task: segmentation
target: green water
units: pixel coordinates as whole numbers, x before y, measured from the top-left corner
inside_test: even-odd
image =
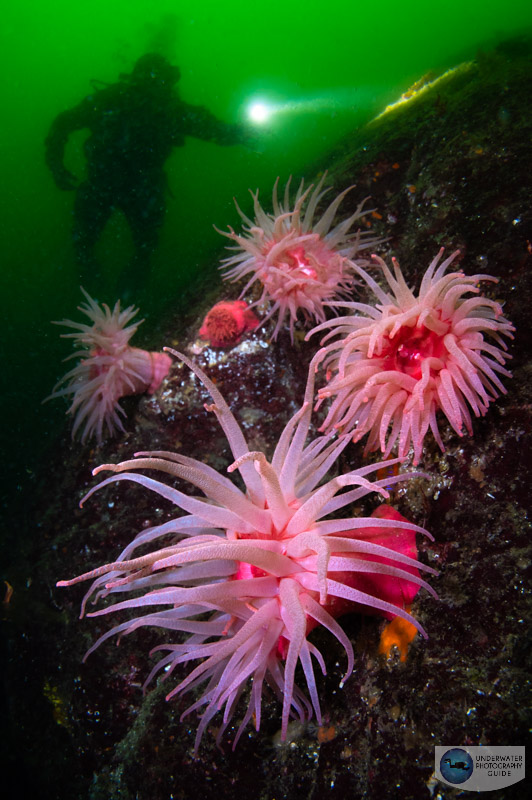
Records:
[[[243,120],[249,100],[261,98],[284,109],[262,128],[260,152],[190,140],[185,147],[176,149],[167,165],[172,190],[165,227],[147,291],[139,299],[147,332],[169,300],[179,301],[182,289],[223,242],[211,225],[237,224],[231,197],[245,200],[249,186],[268,193],[276,176],[309,174],[309,169],[327,167],[327,154],[340,137],[372,116],[428,71],[444,69],[475,55],[478,46],[487,46],[532,26],[532,7],[529,0],[487,2],[455,0],[434,3],[388,0],[373,4],[341,0],[331,5],[323,2],[246,4],[240,0],[181,2],[149,0],[31,1],[3,6],[0,32],[3,86],[2,249],[3,362],[8,366],[2,397],[2,416],[9,466],[3,493],[9,493],[16,482],[19,495],[60,428],[64,411],[59,402],[42,407],[41,402],[63,371],[59,360],[70,352],[48,321],[74,315],[81,294],[70,241],[72,194],[58,191],[43,161],[43,141],[55,114],[78,103],[90,90],[91,78],[113,83],[144,52],[158,50],[181,68],[180,94],[188,102],[204,105],[228,123]],[[130,253],[129,232],[119,218],[109,224],[100,246],[107,271],[98,300],[115,301],[110,289]],[[79,175],[83,175],[82,134],[74,135],[67,152],[68,165]]]

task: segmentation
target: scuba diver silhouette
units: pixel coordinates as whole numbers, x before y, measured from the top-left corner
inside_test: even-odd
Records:
[[[135,251],[133,259],[120,278],[120,288],[132,291],[141,287],[149,275],[151,257],[157,246],[160,230],[165,218],[168,183],[164,165],[174,147],[184,146],[186,135],[224,145],[249,144],[251,137],[244,125],[223,123],[204,107],[189,104],[179,98],[175,85],[180,77],[180,70],[157,53],[147,53],[137,60],[131,73],[120,75],[120,81],[94,92],[73,108],[62,112],[54,119],[45,142],[47,164],[59,189],[76,191],[74,207],[73,238],[76,257],[84,281],[89,285],[98,275],[99,268],[94,259],[94,248],[114,210],[122,211],[131,230]],[[70,134],[74,131],[88,127],[91,133],[84,145],[87,167],[87,179],[81,183],[64,166],[64,151]]]

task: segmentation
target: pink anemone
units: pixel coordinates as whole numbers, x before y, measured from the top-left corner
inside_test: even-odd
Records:
[[[150,352],[130,346],[129,341],[143,320],[128,325],[138,312],[132,305],[122,311],[118,300],[112,311],[105,303],[101,306],[82,289],[88,303],[78,306],[92,324],[82,323],[66,320],[54,323],[76,329],[74,333],[62,334],[62,338],[71,338],[79,349],[65,360],[80,358],[79,363],[58,382],[48,399],[72,395],[72,401],[67,413],[74,417],[72,438],[82,426],[81,443],[94,436],[100,445],[106,434],[113,436],[118,430],[125,431],[120,416],[126,416],[118,400],[127,395],[156,392],[171,366],[171,359],[166,353]]]
[[[341,202],[353,186],[341,192],[328,207],[318,220],[314,220],[317,207],[328,190],[322,190],[326,172],[315,188],[311,184],[306,190],[302,180],[292,205],[290,198],[290,178],[287,182],[282,202],[278,198],[278,178],[275,183],[272,196],[273,214],[265,212],[258,201],[258,190],[253,194],[255,219],[251,220],[235,205],[244,223],[244,232],[240,235],[230,228],[228,232],[218,231],[234,242],[237,254],[222,261],[224,279],[233,281],[249,278],[241,293],[241,297],[258,281],[262,286],[261,296],[251,307],[270,301],[271,307],[263,322],[276,315],[277,320],[273,334],[275,340],[288,315],[291,335],[293,339],[294,327],[300,311],[306,320],[325,321],[325,304],[329,301],[347,296],[354,284],[354,261],[360,252],[375,245],[379,240],[366,232],[350,232],[351,227],[365,214],[362,201],[351,216],[331,228]]]
[[[354,668],[352,644],[334,617],[353,609],[409,620],[425,636],[421,625],[405,610],[421,586],[436,594],[420,576],[422,570],[435,573],[416,559],[415,533],[429,534],[386,506],[371,517],[342,516],[343,510],[372,492],[387,496],[385,487],[411,477],[404,475],[372,481],[366,477],[397,460],[368,465],[328,480],[327,474],[349,439],[323,436],[305,445],[310,423],[314,385],[314,365],[310,369],[304,403],[284,429],[270,462],[262,452],[251,451],[233,414],[211,380],[185,356],[170,350],[194,372],[212,396],[213,404],[205,407],[215,414],[228,439],[234,459],[227,472],[239,472],[245,490],[203,462],[171,452],[136,453],[134,460],[100,466],[93,472],[116,472],[89,492],[82,504],[97,490],[119,481],[131,481],[171,501],[186,514],[139,533],[114,561],[71,580],[57,582],[59,587],[94,578],[81,606],[84,616],[88,600],[112,599],[116,601],[88,615],[94,617],[126,611],[140,612],[104,633],[89,650],[88,655],[110,637],[127,635],[147,625],[165,630],[171,639],[153,650],[163,654],[146,680],[146,685],[158,674],[166,680],[179,675],[167,698],[193,691],[195,699],[183,715],[203,708],[195,744],[196,751],[209,722],[219,713],[223,716],[218,738],[230,724],[247,683],[251,683],[247,705],[233,745],[252,718],[259,730],[263,687],[267,683],[282,701],[282,740],[286,737],[290,715],[306,721],[313,714],[322,722],[313,659],[325,674],[325,659],[307,635],[318,624],[336,636],[347,654],[346,680]],[[205,496],[192,496],[136,470],[161,473],[191,483]],[[296,684],[296,667],[300,663],[310,697]],[[184,677],[179,667],[195,663]]]
[[[500,304],[481,295],[477,284],[481,281],[497,282],[496,278],[482,274],[467,276],[462,272],[444,273],[460,252],[456,252],[440,263],[443,247],[426,270],[417,296],[408,288],[397,261],[393,259],[394,275],[380,257],[372,256],[382,270],[390,291],[386,292],[360,267],[357,271],[378,299],[376,306],[356,302],[336,304],[353,313],[318,325],[310,334],[327,330],[321,353],[327,372],[327,384],[318,391],[319,402],[332,397],[332,402],[321,430],[352,432],[354,442],[369,433],[365,453],[381,448],[386,458],[397,443],[399,457],[404,458],[413,444],[415,464],[420,460],[424,438],[430,428],[440,448],[444,450],[438,426],[437,411],[442,411],[457,434],[463,436],[463,427],[472,435],[471,411],[476,418],[485,414],[491,401],[506,391],[499,377],[512,377],[504,365],[509,357],[504,337],[513,338],[514,327],[504,316]]]

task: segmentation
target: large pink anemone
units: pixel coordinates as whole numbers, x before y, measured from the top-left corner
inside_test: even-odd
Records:
[[[361,251],[374,246],[379,240],[367,232],[350,233],[351,228],[365,213],[362,201],[351,216],[331,228],[340,204],[351,187],[340,193],[333,201],[318,220],[314,220],[317,207],[328,190],[322,190],[326,172],[315,188],[311,184],[306,190],[302,180],[292,205],[290,198],[290,178],[287,182],[282,202],[278,198],[278,178],[275,183],[272,194],[273,214],[265,212],[259,203],[258,192],[253,193],[255,219],[251,220],[235,205],[244,223],[244,232],[240,236],[230,227],[229,232],[219,231],[236,244],[237,254],[224,260],[221,267],[226,280],[236,281],[248,277],[247,282],[241,293],[241,298],[257,280],[262,284],[262,294],[252,307],[269,300],[272,306],[263,322],[277,314],[277,320],[272,337],[276,338],[288,314],[291,337],[300,311],[306,320],[317,322],[325,320],[324,304],[331,300],[347,296],[354,283],[354,260]]]
[[[100,445],[106,435],[112,436],[119,430],[124,430],[121,418],[125,413],[118,401],[122,397],[133,394],[156,391],[170,368],[171,359],[166,353],[150,352],[132,346],[128,343],[143,320],[129,324],[139,311],[131,305],[122,311],[118,300],[112,311],[105,303],[101,306],[82,289],[87,302],[78,307],[89,319],[91,324],[65,320],[54,323],[76,329],[74,333],[62,334],[62,338],[71,338],[79,349],[65,360],[80,358],[79,363],[58,382],[48,399],[72,395],[72,401],[67,413],[74,417],[72,438],[82,426],[81,443],[94,436]]]
[[[322,625],[338,639],[347,653],[346,679],[355,665],[352,645],[334,617],[352,608],[409,620],[425,635],[421,626],[406,610],[421,585],[433,593],[418,571],[435,572],[416,560],[415,534],[425,530],[407,521],[391,508],[383,507],[372,517],[336,517],[337,513],[374,491],[386,498],[386,487],[410,476],[401,475],[372,482],[366,477],[396,460],[366,466],[326,481],[326,475],[349,439],[322,436],[305,446],[310,420],[314,387],[314,370],[311,366],[303,405],[283,430],[270,463],[262,452],[250,451],[239,425],[217,388],[198,367],[181,354],[170,350],[191,368],[212,395],[213,403],[205,408],[215,413],[227,437],[235,460],[228,472],[239,471],[245,491],[205,463],[171,452],[135,453],[135,460],[103,465],[93,472],[116,472],[88,493],[82,504],[96,491],[118,481],[132,481],[167,499],[185,511],[185,515],[139,533],[116,560],[57,586],[66,586],[95,578],[82,603],[82,617],[88,601],[128,594],[128,598],[87,615],[98,616],[125,611],[141,611],[103,634],[86,655],[110,637],[127,635],[146,625],[161,628],[172,634],[171,641],[154,649],[165,653],[148,676],[146,684],[158,673],[167,681],[184,663],[200,662],[170,690],[167,699],[192,690],[196,697],[184,714],[204,707],[196,738],[196,750],[211,719],[219,712],[223,715],[219,738],[229,725],[248,681],[252,680],[248,704],[233,744],[253,717],[258,731],[261,717],[261,698],[265,681],[282,700],[282,739],[286,737],[290,714],[304,720],[314,714],[322,721],[312,658],[326,673],[323,655],[307,637],[313,626]],[[155,471],[190,482],[205,496],[191,496],[135,470]],[[311,701],[295,682],[298,661],[302,667]]]
[[[499,376],[512,377],[504,365],[509,357],[504,337],[513,338],[514,327],[504,316],[500,304],[481,295],[477,284],[481,281],[498,282],[494,277],[482,274],[467,276],[461,271],[444,274],[460,251],[455,252],[441,263],[443,247],[426,270],[417,296],[408,288],[397,261],[393,259],[393,275],[380,257],[372,256],[382,270],[390,291],[386,292],[360,267],[357,271],[377,297],[376,306],[353,302],[340,304],[353,314],[333,319],[315,328],[311,333],[328,330],[321,353],[328,375],[328,383],[318,391],[320,401],[333,397],[329,411],[321,430],[352,431],[355,442],[369,433],[365,453],[379,449],[387,456],[397,442],[399,458],[404,458],[413,444],[415,464],[420,460],[424,438],[430,428],[440,448],[444,450],[438,426],[437,411],[442,411],[457,434],[472,433],[471,411],[476,418],[485,414],[491,401],[506,391]],[[338,335],[339,339],[331,343],[331,338]]]

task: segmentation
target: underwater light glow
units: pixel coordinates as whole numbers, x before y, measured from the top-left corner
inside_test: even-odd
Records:
[[[250,120],[257,123],[262,123],[268,120],[272,113],[273,109],[265,103],[260,101],[256,101],[251,104],[248,109],[247,114]]]

